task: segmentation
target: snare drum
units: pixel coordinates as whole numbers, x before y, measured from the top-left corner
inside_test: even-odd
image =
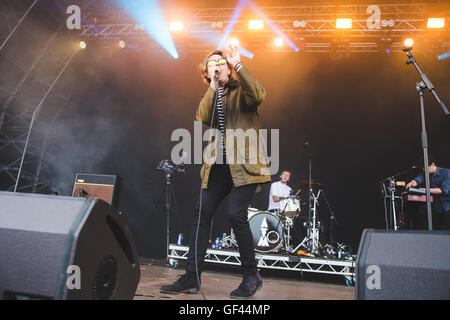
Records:
[[[276,251],[282,246],[283,240],[283,226],[281,221],[279,217],[272,213],[264,211],[255,214],[249,219],[249,223],[254,243],[255,251],[265,253],[269,252]]]
[[[291,217],[293,217],[297,216],[300,212],[301,211],[299,199],[298,198],[293,196],[288,197],[280,200],[280,214]]]

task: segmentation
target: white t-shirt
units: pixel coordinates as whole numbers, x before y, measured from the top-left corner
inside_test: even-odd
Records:
[[[274,202],[272,196],[285,197],[289,196],[289,193],[290,195],[292,189],[286,184],[284,184],[280,181],[273,183],[272,184],[270,190],[269,205],[268,210],[275,209],[280,209],[280,202]]]

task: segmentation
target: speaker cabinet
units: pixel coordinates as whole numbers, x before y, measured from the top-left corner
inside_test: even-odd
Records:
[[[111,206],[104,201],[92,199],[6,192],[0,192],[0,299],[133,299],[140,277],[140,266],[136,249],[131,233],[122,216]]]
[[[355,294],[357,299],[445,299],[450,299],[450,231],[415,231],[411,230],[397,231],[386,231],[365,229],[363,233],[358,252],[355,271],[356,275],[356,287]]]

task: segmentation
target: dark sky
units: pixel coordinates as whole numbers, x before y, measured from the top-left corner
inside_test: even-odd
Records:
[[[267,100],[258,108],[263,128],[280,130],[280,167],[292,170],[291,187],[297,191],[299,183],[309,177],[303,144],[309,141],[312,153],[312,177],[324,185],[326,196],[338,222],[334,230],[334,240],[351,245],[356,252],[363,228],[385,228],[385,219],[378,181],[412,166],[421,155],[419,101],[415,87],[419,77],[414,67],[405,65],[406,57],[403,53],[381,54],[352,54],[347,58],[336,60],[327,53],[281,53],[257,52],[253,59],[241,58],[267,90]],[[90,42],[87,49],[76,56],[55,89],[72,92],[70,101],[57,118],[48,147],[48,154],[54,159],[50,168],[53,187],[62,194],[70,195],[76,172],[118,174],[122,179],[119,208],[132,229],[141,257],[165,257],[166,214],[163,208],[165,193],[165,183],[163,174],[155,169],[161,159],[169,159],[171,150],[176,143],[170,141],[170,135],[176,128],[186,128],[193,133],[195,111],[206,89],[196,68],[208,52],[184,53],[177,61],[164,52],[151,53],[128,51],[104,52]],[[186,174],[177,176],[173,184],[174,210],[171,216],[171,242],[176,241],[177,234],[181,232],[188,238],[194,206],[200,187],[199,165],[187,166]],[[444,167],[450,167],[449,121],[429,93],[425,93],[426,116],[430,150]],[[435,54],[424,54],[419,51],[414,53],[422,68],[433,82],[442,100],[450,107],[450,59],[438,61]],[[220,208],[214,222],[213,238],[230,232],[224,208]],[[252,201],[252,206],[264,210],[268,207],[269,185],[265,185]],[[1,74],[2,88],[11,89],[19,77],[12,71]],[[330,214],[324,199],[320,199],[319,219],[325,226],[329,224]],[[54,114],[60,105],[50,96],[41,114]],[[29,42],[11,41],[11,48],[25,48]],[[320,236],[323,243],[329,240],[329,228]],[[36,77],[47,71],[45,64]],[[9,63],[2,57],[2,65]]]

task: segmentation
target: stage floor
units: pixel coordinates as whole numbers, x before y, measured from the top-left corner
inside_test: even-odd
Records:
[[[298,276],[295,277],[277,276],[275,271],[268,275],[262,271],[263,287],[250,299],[255,300],[354,300],[354,287],[348,287],[343,282],[339,284],[334,276],[329,276],[329,282],[322,280],[309,280],[302,279]],[[169,284],[176,280],[178,275],[183,274],[185,270],[183,266],[172,269],[157,262],[141,262],[141,279],[134,298],[136,300],[202,300],[202,294],[183,294],[175,295],[163,294],[159,292],[160,286]],[[230,292],[238,287],[242,279],[239,273],[239,269],[237,268],[231,272],[227,270],[223,271],[211,270],[204,272],[202,276],[202,289],[207,300],[235,300],[229,298]]]

